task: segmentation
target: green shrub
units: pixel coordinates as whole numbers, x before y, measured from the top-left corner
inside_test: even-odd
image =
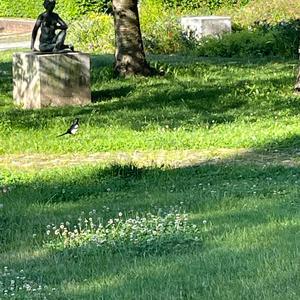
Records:
[[[38,0],[34,0],[30,1],[24,0],[13,1],[9,0],[0,0],[0,17],[15,17],[32,18],[36,18],[38,15],[43,9],[43,1]]]
[[[204,38],[198,45],[194,47],[196,54],[202,56],[210,56],[233,57],[253,56],[257,56],[274,55],[273,51],[274,37],[269,34],[264,34],[261,32],[256,32],[243,31],[230,34],[224,34],[221,38],[212,37],[208,37]]]
[[[64,18],[68,20],[75,19],[80,17],[85,14],[92,12],[98,13],[111,11],[111,0],[58,0],[56,8],[57,12]],[[34,0],[30,1],[22,0],[15,1],[7,0],[0,0],[0,17],[18,17],[31,18],[36,19],[39,14],[44,10],[43,5],[43,0]]]
[[[109,11],[110,12],[112,7],[111,2],[111,0],[76,0],[76,4],[78,5],[78,10],[81,15],[84,14],[91,13],[89,12],[98,13],[104,13]]]
[[[298,18],[297,20],[281,21],[274,25],[270,24],[266,22],[259,22],[254,25],[254,29],[262,31],[266,33],[271,33],[274,37],[274,48],[277,50],[276,54],[287,57],[298,57],[298,52],[300,41],[300,21]]]
[[[165,10],[162,4],[152,5],[151,1],[143,2],[143,6],[140,11],[140,20],[143,39],[144,45],[147,52],[154,53],[172,53],[182,51],[183,49],[181,30],[178,20],[178,16],[170,10]]]
[[[145,2],[140,14],[141,27],[144,45],[146,52],[155,53],[172,53],[184,51],[184,45],[177,16],[173,15],[170,11],[164,11],[162,5],[155,6]],[[77,49],[84,51],[99,52],[109,53],[114,51],[114,40],[115,36],[114,31],[113,18],[105,14],[90,14],[72,22],[70,26],[68,38],[75,45]]]
[[[247,56],[267,56],[271,55],[287,57],[297,57],[298,53],[299,42],[300,20],[292,20],[288,22],[282,21],[275,25],[271,25],[267,23],[263,22],[256,23],[250,30],[244,30],[232,33],[233,34],[226,34],[219,38],[213,37],[206,37],[198,43],[194,41],[187,42],[189,49],[194,48],[194,52],[201,56],[212,56],[231,57],[236,56],[240,57]]]
[[[77,18],[79,14],[80,16],[79,10],[77,4],[75,0],[62,0],[58,1],[55,9],[59,15],[63,18],[67,20],[71,20]]]
[[[75,46],[79,50],[91,52],[95,52],[110,53],[114,51],[114,32],[113,19],[111,16],[104,14],[91,14],[74,21],[70,24],[68,38]]]
[[[110,7],[111,0],[60,0],[57,4],[57,8],[58,12],[62,14],[65,18],[70,19],[77,19],[89,13],[101,13],[110,12],[111,10],[111,5]]]
[[[248,3],[250,0],[167,0],[163,2],[169,7],[175,8],[176,7],[184,8],[185,10],[188,9],[206,8],[210,10],[211,11],[213,11],[221,7],[230,7],[237,6],[239,7],[244,5]]]

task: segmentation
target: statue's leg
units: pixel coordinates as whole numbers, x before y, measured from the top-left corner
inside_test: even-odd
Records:
[[[54,44],[40,44],[39,48],[41,52],[52,52],[56,45]]]
[[[64,45],[64,43],[66,36],[66,30],[62,30],[57,34],[55,44],[55,49],[52,51],[59,50],[57,51],[62,50],[68,48],[68,46]]]

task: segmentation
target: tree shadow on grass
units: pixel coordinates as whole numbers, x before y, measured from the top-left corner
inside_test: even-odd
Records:
[[[4,102],[1,96],[1,95],[7,97],[12,95],[12,81],[11,83],[12,76],[11,67],[12,69],[12,64],[9,62],[0,62],[0,106],[8,105],[7,104],[5,100]]]
[[[278,260],[285,260],[283,253],[276,253],[267,247],[261,247],[254,245],[249,245],[241,249],[224,248],[214,251],[203,251],[191,253],[187,255],[175,255],[165,256],[159,259],[155,258],[145,258],[134,262],[129,260],[127,264],[121,261],[119,270],[110,278],[110,282],[105,282],[105,273],[97,279],[104,284],[99,288],[94,282],[94,290],[88,289],[86,284],[82,284],[80,289],[66,294],[70,297],[76,297],[80,298],[91,297],[96,300],[99,296],[104,299],[145,298],[152,297],[156,299],[199,299],[199,297],[217,299],[247,299],[254,298],[258,299],[264,296],[268,299],[279,297],[285,298],[287,294],[292,295],[300,291],[297,283],[299,276],[296,263],[289,267],[289,272],[284,272],[286,263],[278,263]],[[279,241],[285,241],[290,227],[282,229],[274,230],[269,234],[277,235]],[[295,261],[297,257],[287,246],[285,254],[291,259]],[[295,247],[295,243],[289,245]],[[272,269],[276,265],[278,269]]]
[[[300,289],[296,283],[300,277],[294,262],[299,254],[297,250],[299,226],[299,193],[297,188],[300,171],[300,166],[285,166],[275,161],[270,165],[248,159],[262,153],[259,149],[240,155],[239,160],[230,158],[219,161],[213,161],[194,166],[177,168],[155,167],[149,168],[118,164],[106,167],[100,167],[66,170],[60,173],[54,171],[30,177],[19,175],[19,179],[12,178],[10,186],[13,191],[1,195],[4,206],[0,212],[2,255],[1,263],[17,270],[26,269],[26,275],[49,286],[66,289],[58,299],[118,299],[153,296],[171,299],[184,294],[187,299],[196,298],[200,295],[211,295],[212,291],[222,290],[223,295],[242,297],[240,293],[246,298],[255,295],[258,299],[266,290],[270,297],[283,294],[288,290],[294,293]],[[72,220],[76,221],[82,210],[86,212],[97,209],[99,215],[105,220],[115,217],[120,210],[124,213],[156,211],[160,208],[165,210],[174,205],[181,205],[184,210],[192,215],[192,221],[199,226],[204,247],[166,255],[132,256],[125,253],[113,254],[81,250],[66,252],[47,252],[43,254],[27,257],[23,254],[33,248],[40,249],[48,225]],[[282,148],[291,146],[288,138],[280,142]],[[247,280],[247,284],[241,286],[241,280]],[[36,239],[31,238],[33,234],[37,234]]]
[[[144,123],[145,118],[161,125],[166,123],[171,122],[176,126],[197,118],[199,122],[209,122],[212,120],[220,122],[231,122],[234,120],[233,116],[226,116],[226,111],[244,105],[244,101],[235,101],[235,103],[222,105],[220,107],[219,98],[223,95],[230,89],[225,87],[221,90],[216,88],[204,87],[192,92],[181,90],[170,92],[165,87],[163,91],[158,91],[152,96],[137,95],[136,97],[127,97],[132,91],[132,86],[127,86],[114,89],[95,91],[92,92],[94,102],[102,102],[114,98],[116,101],[106,103],[100,107],[95,106],[77,107],[50,108],[39,110],[29,110],[27,111],[14,109],[1,114],[3,119],[10,120],[10,123],[13,128],[26,128],[37,129],[47,127],[56,120],[63,118],[73,119],[76,116],[80,118],[83,125],[88,119],[95,125],[102,125],[108,122],[103,118],[112,113],[120,115],[115,122],[125,123],[130,126],[135,130],[140,130],[142,126],[138,123]],[[90,120],[90,116],[93,111],[93,120]],[[215,114],[221,114],[220,116]]]
[[[142,80],[138,78],[132,79],[114,79],[109,71],[111,62],[111,56],[95,56],[92,60],[92,76],[93,80],[92,95],[93,105],[82,107],[46,108],[48,109],[21,111],[14,108],[1,113],[1,119],[9,121],[12,128],[37,129],[46,128],[57,122],[67,119],[72,120],[75,116],[79,116],[83,124],[87,121],[96,126],[101,126],[113,121],[117,123],[126,124],[135,130],[141,130],[145,124],[144,119],[151,120],[151,123],[163,126],[171,122],[175,126],[193,123],[194,125],[209,124],[213,122],[222,123],[234,122],[238,111],[248,113],[250,108],[255,114],[257,105],[248,101],[252,98],[247,89],[248,84],[256,87],[272,85],[274,88],[290,84],[291,78],[263,80],[244,80],[238,78],[232,82],[232,73],[222,73],[223,79],[222,86],[212,82],[201,84],[196,83],[200,75],[192,70],[186,69],[186,65],[178,66],[180,72],[186,72],[187,76],[190,76],[192,81],[186,81],[181,77],[171,73],[164,78],[148,79]],[[259,60],[252,63],[244,60],[239,61],[231,60],[219,60],[209,59],[205,61],[206,66],[221,67],[231,64],[239,69],[244,67],[255,70],[259,66],[272,62],[272,60]],[[275,104],[273,112],[288,109],[294,114],[298,111],[299,103],[296,97],[290,97]],[[11,74],[4,78],[7,86],[4,91],[12,93]],[[257,114],[270,114],[270,106],[258,110]],[[11,63],[2,63],[4,71],[11,67]],[[177,66],[170,57],[170,65]],[[201,72],[205,72],[205,67],[201,66]],[[223,78],[227,76],[228,80]]]
[[[100,90],[92,91],[92,102],[95,103],[99,102],[108,101],[114,98],[121,98],[125,97],[134,90],[132,86],[124,86],[124,87],[108,89],[104,89]]]
[[[217,214],[223,203],[236,199],[236,203],[254,200],[258,197],[271,197],[276,190],[280,198],[282,190],[286,194],[294,192],[294,184],[299,174],[299,167],[295,164],[285,164],[291,150],[298,151],[294,148],[290,149],[290,138],[280,142],[274,140],[274,148],[284,150],[285,156],[280,157],[280,152],[274,152],[275,156],[270,155],[271,159],[267,160],[269,153],[264,151],[273,149],[270,145],[238,155],[229,159],[205,161],[193,166],[170,168],[166,166],[140,167],[132,164],[113,164],[107,167],[82,167],[67,169],[62,172],[56,173],[56,169],[34,177],[28,180],[24,174],[19,180],[13,181],[8,185],[12,188],[12,192],[1,194],[5,206],[13,214],[5,216],[6,210],[1,212],[3,217],[2,222],[3,229],[10,223],[16,224],[20,223],[35,224],[34,228],[39,228],[38,232],[42,231],[41,224],[52,223],[51,217],[57,218],[66,216],[75,218],[82,210],[89,211],[96,209],[102,212],[104,207],[110,207],[109,211],[104,210],[105,219],[113,218],[119,211],[142,211],[175,205],[183,201],[186,210],[192,213],[213,211]],[[239,216],[243,215],[243,220],[248,220],[251,215],[255,213],[251,207],[237,211],[230,212],[234,220],[238,222]],[[9,236],[12,243],[17,240],[8,230],[2,237]],[[258,224],[265,222],[264,218],[260,217],[251,224]],[[264,204],[265,209],[270,210],[274,209],[268,204]],[[3,178],[10,178],[9,173],[3,173]],[[279,203],[287,205],[282,198]],[[257,210],[257,215],[263,212]],[[282,210],[275,205],[275,209]],[[266,158],[259,156],[265,154]],[[299,137],[293,137],[299,141]],[[7,240],[5,244],[9,247]]]
[[[58,190],[46,182],[34,182],[34,184],[16,186],[15,190],[19,188],[28,208],[23,211],[16,211],[5,227],[13,227],[13,232],[24,229],[23,233],[17,237],[23,239],[23,251],[26,252],[25,241],[33,248],[35,243],[30,238],[32,228],[40,235],[49,223],[59,224],[71,215],[76,218],[78,212],[105,204],[111,207],[112,212],[106,213],[106,218],[110,218],[120,210],[146,211],[151,207],[165,207],[183,201],[186,211],[195,215],[192,221],[201,224],[204,217],[210,225],[207,229],[200,225],[204,242],[204,247],[167,255],[142,257],[129,255],[125,252],[118,254],[104,254],[96,250],[91,252],[83,250],[64,252],[50,252],[45,255],[11,261],[2,261],[15,270],[25,269],[27,276],[52,287],[68,288],[58,299],[83,299],[87,297],[94,299],[119,299],[139,297],[146,297],[151,294],[171,299],[184,292],[188,299],[201,295],[205,296],[212,290],[221,286],[224,294],[229,293],[228,275],[232,285],[240,287],[233,294],[243,291],[247,297],[249,290],[246,286],[240,286],[241,278],[247,279],[257,297],[268,287],[269,294],[285,293],[276,289],[287,284],[290,289],[295,290],[297,286],[291,278],[297,279],[296,268],[280,261],[296,258],[295,248],[298,240],[290,238],[300,230],[293,224],[298,215],[297,209],[290,209],[290,200],[297,196],[291,194],[291,198],[279,196],[274,198],[274,204],[265,202],[275,189],[285,189],[287,193],[293,190],[294,176],[299,172],[299,168],[270,167],[266,168],[251,165],[241,166],[224,163],[172,170],[150,169],[134,169],[122,166],[92,171],[85,183],[77,176],[77,185],[82,191],[87,190],[85,195],[76,194],[71,197],[56,198],[54,202],[47,200],[47,194]],[[70,190],[76,185],[59,180],[52,183],[61,189],[65,188],[65,194],[70,194]],[[253,185],[257,186],[256,193],[249,194]],[[78,203],[73,206],[63,206],[67,202]],[[272,176],[272,183],[266,184],[268,176]],[[44,210],[35,209],[36,205],[45,206]],[[112,189],[109,193],[106,189],[107,183]],[[275,266],[275,271],[265,275]],[[143,195],[143,190],[147,190],[148,196]],[[16,243],[16,236],[10,241]],[[253,235],[244,236],[248,232]],[[118,189],[113,187],[117,183]],[[107,180],[104,184],[101,179]]]
[[[297,253],[293,252],[297,244],[290,239],[291,226],[287,226],[260,233],[276,236],[276,244],[265,246],[247,243],[244,247],[221,247],[213,251],[201,249],[187,253],[172,253],[168,255],[139,257],[131,257],[123,254],[115,255],[102,255],[98,253],[80,252],[72,256],[61,253],[53,254],[46,258],[40,258],[30,259],[26,264],[26,276],[49,286],[65,290],[62,294],[56,298],[63,299],[150,299],[150,294],[152,299],[198,299],[200,295],[206,298],[215,296],[214,299],[230,299],[234,296],[238,299],[249,299],[253,296],[258,299],[267,294],[269,299],[279,297],[286,298],[287,293],[294,293],[299,291],[298,282],[299,276],[296,265]],[[15,269],[25,265],[13,263]],[[280,242],[285,243],[286,247],[280,247]]]

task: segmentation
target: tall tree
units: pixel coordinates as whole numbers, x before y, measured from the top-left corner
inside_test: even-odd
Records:
[[[125,76],[127,75],[140,74],[147,76],[154,74],[154,69],[150,67],[146,60],[140,27],[138,8],[138,0],[112,0],[115,32],[116,47],[115,58],[115,70],[117,74]]]

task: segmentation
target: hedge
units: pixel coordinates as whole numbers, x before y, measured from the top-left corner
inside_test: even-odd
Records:
[[[57,0],[57,12],[64,18],[68,20],[76,19],[90,12],[96,13],[111,12],[111,0]],[[163,4],[169,7],[186,9],[187,10],[201,8],[205,8],[211,11],[213,11],[221,7],[231,7],[242,6],[251,1],[249,0],[140,0],[140,2],[151,2],[154,6],[157,4]],[[43,0],[19,0],[15,1],[9,0],[0,0],[0,17],[18,17],[31,18],[35,19],[43,10]]]
[[[56,11],[64,18],[68,20],[75,19],[81,16],[90,12],[96,12],[96,13],[109,11],[111,6],[110,5],[111,0],[58,0],[57,2]],[[43,0],[30,0],[32,1],[24,0],[13,1],[9,0],[0,0],[0,17],[16,17],[29,18],[36,19],[39,14],[44,11],[43,4]]]
[[[9,0],[0,0],[0,17],[15,17],[32,18],[36,18],[41,11],[43,10],[42,1],[38,0],[30,0],[32,1],[24,0],[13,1]]]
[[[219,8],[224,7],[233,7],[237,6],[240,7],[246,5],[251,0],[163,0],[164,4],[170,7],[180,7],[186,9],[191,9],[206,8],[211,11],[213,11]]]

